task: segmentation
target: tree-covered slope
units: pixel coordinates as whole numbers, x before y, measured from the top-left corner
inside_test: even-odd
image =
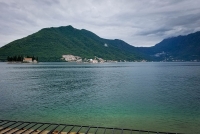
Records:
[[[70,54],[82,57],[83,58],[93,58],[96,56],[104,59],[115,60],[130,60],[132,61],[138,59],[142,59],[136,51],[136,48],[120,40],[111,40],[103,39],[91,32],[83,29],[81,30],[76,29],[71,26],[64,26],[66,27],[50,28],[45,28],[33,34],[21,39],[12,42],[0,48],[0,58],[5,60],[7,56],[21,55],[28,56],[26,55],[33,56],[37,56],[39,59],[39,61],[60,61],[62,55]]]
[[[140,52],[144,54],[146,57],[147,58],[151,60],[155,60],[162,61],[162,60],[171,61],[184,60],[182,61],[200,60],[200,32],[196,32],[185,36],[172,37],[172,38],[165,39],[159,43],[152,47],[146,48],[138,48]]]
[[[5,60],[9,56],[35,56],[39,58],[39,61],[61,61],[61,56],[69,54],[89,59],[89,58],[93,58],[96,56],[108,60],[127,60],[129,61],[145,59],[151,61],[170,61],[183,60],[185,61],[196,60],[200,61],[200,32],[193,33],[185,36],[181,36],[165,39],[159,43],[152,47],[136,47],[132,46],[121,40],[116,39],[112,40],[104,39],[89,31],[82,29],[83,30],[76,29],[71,26],[62,26],[64,27],[50,28],[45,28],[33,34],[21,39],[12,42],[0,48],[0,60]]]

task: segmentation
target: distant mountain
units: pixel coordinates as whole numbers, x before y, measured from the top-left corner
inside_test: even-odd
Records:
[[[138,48],[140,52],[144,54],[146,57],[147,58],[151,60],[164,61],[191,61],[197,60],[195,61],[200,61],[200,32],[196,32],[185,36],[181,36],[165,39],[159,43],[152,47],[146,48]]]
[[[26,56],[37,56],[39,59],[39,61],[61,61],[62,55],[73,54],[71,55],[79,56],[83,58],[93,58],[96,56],[108,60],[126,60],[130,61],[137,60],[142,58],[138,53],[135,47],[132,46],[121,40],[110,40],[101,38],[95,34],[89,31],[83,29],[81,30],[76,29],[71,26],[61,26],[63,27],[51,28],[45,28],[33,34],[21,39],[16,40],[0,48],[0,59],[5,60],[9,56],[21,55]]]
[[[84,29],[81,30],[73,28],[72,26],[63,26],[59,27],[45,28],[33,34],[21,39],[16,40],[0,48],[0,61],[5,60],[9,56],[34,56],[38,57],[39,61],[61,61],[62,55],[69,55],[69,54],[82,57],[83,58],[92,59],[96,56],[103,59],[108,60],[115,60],[119,61],[121,60],[132,61],[137,60],[159,61],[200,61],[200,32],[193,33],[185,36],[181,36],[165,39],[159,43],[152,47],[136,47],[132,46],[121,40],[116,39],[114,40],[104,39],[91,32]]]

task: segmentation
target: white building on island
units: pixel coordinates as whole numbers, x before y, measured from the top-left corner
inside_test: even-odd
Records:
[[[33,63],[32,58],[25,58],[24,57],[23,62],[30,63],[32,63],[32,61]]]

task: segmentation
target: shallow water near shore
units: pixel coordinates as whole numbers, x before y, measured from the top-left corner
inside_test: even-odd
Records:
[[[191,62],[167,63],[115,63],[93,64],[61,63],[16,64],[0,63],[0,119],[49,122],[85,125],[128,128],[147,130],[192,133],[200,133],[200,62]]]

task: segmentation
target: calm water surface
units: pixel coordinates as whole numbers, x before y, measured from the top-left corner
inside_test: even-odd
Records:
[[[116,63],[94,64],[59,63],[20,64],[14,64],[0,63],[0,119],[51,122],[73,124],[130,128],[146,130],[194,133],[200,133],[200,63]]]

